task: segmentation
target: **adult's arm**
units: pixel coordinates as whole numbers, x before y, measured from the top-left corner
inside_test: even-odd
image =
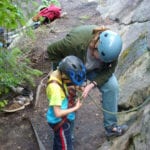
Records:
[[[54,62],[57,62],[61,60],[65,57],[69,55],[74,55],[78,57],[84,61],[85,61],[86,53],[87,49],[89,45],[89,43],[93,37],[93,29],[97,26],[93,25],[82,25],[84,26],[79,26],[73,29],[62,39],[49,45],[47,50],[50,60]]]
[[[104,83],[108,81],[108,80],[112,75],[115,71],[116,65],[117,65],[117,61],[112,62],[111,64],[105,64],[105,65],[102,70],[98,71],[98,76],[92,80],[96,82],[98,86],[102,86]]]

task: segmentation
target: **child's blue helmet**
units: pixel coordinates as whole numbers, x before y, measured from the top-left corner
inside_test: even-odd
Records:
[[[108,30],[105,31],[101,33],[99,38],[98,49],[99,55],[101,60],[105,62],[111,62],[117,59],[121,51],[122,47],[122,40],[120,36],[116,33],[112,31]]]
[[[72,55],[65,57],[59,64],[59,70],[63,72],[64,74],[68,76],[68,77],[73,83],[74,84],[79,86],[85,81],[86,77],[86,70],[84,65],[82,61],[78,57]]]

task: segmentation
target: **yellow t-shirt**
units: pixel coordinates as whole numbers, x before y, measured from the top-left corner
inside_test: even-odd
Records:
[[[52,83],[48,85],[46,89],[47,99],[48,97],[49,102],[49,106],[56,106],[54,105],[61,106],[62,104],[62,102],[66,97],[62,88],[61,86],[56,83]],[[61,85],[62,83],[63,82],[59,79],[53,76],[53,74],[52,74],[49,80],[49,81],[54,80],[60,83]],[[66,94],[67,92],[67,88],[65,83],[64,86],[63,84],[65,91],[66,89]]]
[[[61,86],[56,83],[51,83],[47,86],[46,91],[47,96],[49,103],[49,107],[46,115],[48,123],[52,123],[54,124],[59,122],[63,119],[61,118],[57,118],[55,115],[54,111],[53,106],[60,106],[62,110],[63,109],[68,109],[68,99],[64,93],[63,88],[62,90]],[[50,79],[49,80],[49,81],[54,80],[60,83],[61,85],[62,83],[61,79],[57,78],[56,77],[57,71],[54,71],[51,75]],[[68,113],[67,117],[70,121],[75,119],[75,113],[73,112],[69,114]],[[64,86],[64,87],[66,91],[67,95],[68,95],[67,87],[65,83]]]

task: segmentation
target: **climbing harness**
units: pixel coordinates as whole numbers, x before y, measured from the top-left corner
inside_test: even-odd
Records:
[[[73,90],[73,89],[68,90],[69,94],[67,94],[67,93],[63,85],[63,84],[60,83],[56,80],[52,80],[48,81],[47,85],[53,83],[55,83],[61,87],[66,97],[68,97],[69,103],[68,104],[68,108],[70,108],[75,104],[75,100],[74,100],[76,96],[76,92],[74,91]],[[68,121],[67,116],[62,117],[62,120],[58,123],[52,127],[55,133],[65,122],[69,122],[69,119]]]

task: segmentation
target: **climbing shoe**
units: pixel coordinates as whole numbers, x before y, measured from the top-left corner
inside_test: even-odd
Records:
[[[106,136],[107,137],[109,138],[110,137],[115,137],[123,135],[128,129],[128,126],[126,125],[112,125],[114,126],[107,127],[105,128],[106,134],[105,132]]]

